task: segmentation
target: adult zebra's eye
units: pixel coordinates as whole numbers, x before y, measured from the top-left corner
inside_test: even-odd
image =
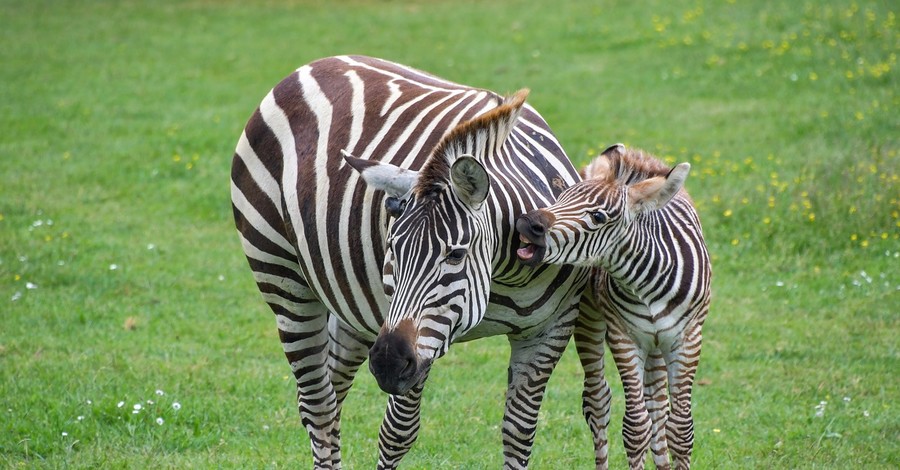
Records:
[[[595,212],[590,212],[590,215],[593,221],[598,224],[602,224],[606,222],[608,219],[606,213],[599,211],[593,211]]]
[[[457,248],[452,250],[447,254],[446,259],[446,263],[453,265],[457,265],[461,263],[465,256],[468,251],[464,248]]]

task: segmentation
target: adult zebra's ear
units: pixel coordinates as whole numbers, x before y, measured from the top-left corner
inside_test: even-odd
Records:
[[[479,209],[486,198],[490,188],[490,180],[487,172],[483,166],[473,157],[469,155],[462,155],[455,160],[450,169],[450,179],[454,190],[461,200],[470,207],[475,210]]]
[[[390,197],[401,198],[413,188],[418,180],[418,172],[406,169],[387,163],[361,159],[354,157],[345,150],[341,150],[346,162],[353,168],[360,173],[365,182],[374,189],[384,191]]]
[[[686,162],[675,166],[666,177],[659,176],[647,179],[628,187],[627,192],[627,202],[629,210],[633,215],[649,212],[662,207],[670,201],[678,192],[682,188],[690,170],[690,164]]]

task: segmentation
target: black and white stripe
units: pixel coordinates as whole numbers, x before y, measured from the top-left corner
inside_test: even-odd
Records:
[[[689,468],[693,441],[693,422],[691,410],[691,392],[701,347],[701,329],[709,308],[711,267],[698,216],[688,195],[682,188],[690,167],[686,162],[671,169],[651,156],[616,145],[608,149],[585,169],[586,180],[566,190],[554,205],[525,214],[517,225],[526,244],[520,251],[520,257],[533,265],[539,262],[596,266],[592,282],[596,300],[607,321],[607,342],[619,369],[626,395],[626,415],[622,426],[630,467],[643,468],[648,446],[658,468],[670,468],[669,450],[674,457],[675,468]]]
[[[315,467],[340,468],[340,416],[342,403],[360,366],[367,358],[380,386],[391,394],[379,437],[379,468],[394,468],[415,441],[419,428],[419,401],[430,366],[453,342],[500,334],[508,335],[512,350],[503,437],[506,467],[527,467],[540,403],[550,374],[575,328],[581,294],[589,272],[582,268],[546,266],[534,269],[517,262],[514,223],[519,214],[550,203],[579,178],[546,123],[525,101],[526,91],[505,99],[491,92],[455,84],[407,67],[372,58],[344,56],[323,59],[302,67],[274,87],[251,117],[236,147],[231,186],[236,226],[260,292],[274,312],[284,350],[296,378],[300,417],[310,436]],[[608,395],[601,368],[590,368],[592,394]],[[600,456],[606,456],[605,425],[591,423]],[[608,409],[586,400],[585,416],[608,416]]]

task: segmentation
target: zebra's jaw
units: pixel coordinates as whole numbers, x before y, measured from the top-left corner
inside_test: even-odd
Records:
[[[525,236],[520,234],[520,239],[521,247],[516,252],[519,259],[525,264],[530,266],[534,266],[541,262],[544,256],[547,247],[530,242]]]

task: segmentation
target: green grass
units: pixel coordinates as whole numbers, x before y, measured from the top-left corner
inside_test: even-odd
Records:
[[[0,335],[0,464],[10,467],[233,468],[309,466],[308,442],[293,404],[294,392],[271,318],[255,289],[231,223],[228,181],[230,158],[243,124],[268,90],[293,69],[318,57],[344,53],[375,55],[415,66],[457,81],[504,92],[531,87],[530,100],[548,120],[576,164],[582,164],[606,145],[621,141],[694,166],[687,185],[698,205],[714,261],[714,297],[695,394],[696,468],[893,468],[900,462],[900,350],[900,147],[899,12],[889,1],[811,1],[571,2],[539,1],[459,2],[102,2],[2,0],[0,36]],[[501,337],[456,346],[433,370],[425,395],[420,439],[404,462],[407,468],[497,468],[501,461],[500,425],[508,349]],[[552,377],[542,411],[533,459],[534,468],[587,468],[593,460],[589,434],[580,416],[580,368],[569,350]],[[363,370],[344,410],[345,461],[348,468],[373,467],[384,396]],[[614,387],[611,459],[617,469],[626,465],[621,443],[622,391],[610,361],[607,375]]]

